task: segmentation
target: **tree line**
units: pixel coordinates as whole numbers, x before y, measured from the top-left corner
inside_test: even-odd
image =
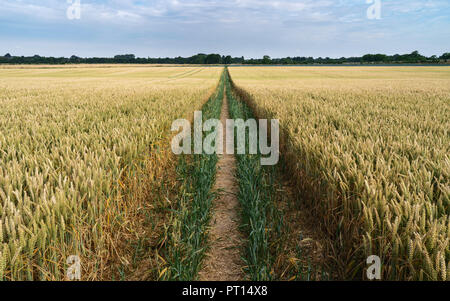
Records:
[[[49,65],[64,64],[199,64],[203,65],[226,64],[276,65],[321,64],[436,64],[450,62],[450,53],[445,53],[439,57],[435,55],[428,57],[421,55],[417,50],[409,54],[397,54],[393,55],[377,54],[368,54],[361,57],[322,58],[306,57],[300,57],[272,58],[267,55],[260,59],[246,59],[243,57],[237,57],[225,56],[218,54],[198,54],[190,57],[160,58],[141,58],[137,57],[133,54],[117,55],[111,58],[103,58],[99,57],[85,58],[79,57],[74,55],[69,58],[63,57],[45,57],[37,55],[27,57],[23,56],[14,56],[9,53],[0,57],[0,64],[45,64]]]

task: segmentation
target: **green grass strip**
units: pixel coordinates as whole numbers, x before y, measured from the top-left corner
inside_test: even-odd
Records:
[[[196,280],[207,249],[207,236],[211,215],[212,203],[216,196],[212,189],[215,182],[216,170],[218,159],[217,155],[181,155],[177,169],[177,173],[181,183],[181,189],[180,194],[169,231],[169,235],[165,257],[168,266],[161,278],[164,280],[173,281],[189,281]],[[213,119],[220,119],[222,105],[224,93],[224,76],[222,75],[217,91],[202,108],[203,116],[203,120]],[[204,132],[204,137],[209,134]]]
[[[254,281],[268,281],[273,280],[273,276],[272,269],[274,258],[271,254],[270,238],[274,235],[279,238],[282,230],[281,216],[274,204],[274,196],[273,194],[275,167],[261,166],[260,161],[261,157],[258,150],[258,155],[236,155],[238,164],[237,169],[237,175],[239,183],[239,198],[242,208],[242,229],[248,236],[245,258],[249,278]],[[255,118],[248,106],[233,93],[229,79],[228,71],[226,72],[225,81],[230,114],[232,119],[243,119],[244,121]],[[248,137],[247,139],[247,154],[248,152]]]

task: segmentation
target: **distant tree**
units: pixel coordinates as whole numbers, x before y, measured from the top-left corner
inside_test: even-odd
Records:
[[[127,54],[123,55],[116,55],[114,58],[115,61],[119,63],[133,63],[136,58],[134,54]]]
[[[232,63],[232,57],[229,55],[225,57],[223,57],[223,64],[227,64],[228,65]]]
[[[209,54],[206,58],[206,64],[220,64],[221,62],[221,56],[218,54]]]
[[[410,54],[405,56],[407,57],[406,60],[410,62],[418,62],[425,61],[426,59],[426,57],[422,56],[418,51],[414,51]]]
[[[82,59],[75,55],[72,55],[69,60],[70,63],[79,63],[83,60]]]
[[[446,60],[450,59],[450,53],[445,53],[439,58],[442,59]]]
[[[287,58],[281,59],[281,63],[287,65],[289,65],[294,64],[293,60],[289,57]]]
[[[204,64],[206,63],[206,59],[207,55],[202,53],[201,53],[189,58],[188,57],[187,63],[192,64]]]
[[[81,58],[74,55],[69,58],[59,57],[43,57],[36,55],[28,57],[20,56],[12,56],[8,53],[4,56],[0,56],[0,64],[60,64],[75,63],[98,64],[130,63],[135,64],[221,64],[219,63],[227,64],[325,64],[368,63],[385,63],[389,62],[402,63],[436,63],[439,59],[444,60],[450,60],[450,53],[445,53],[438,58],[434,56],[429,57],[423,56],[417,51],[407,54],[397,54],[390,56],[383,54],[368,54],[361,57],[338,58],[293,57],[271,59],[267,54],[261,59],[246,59],[242,57],[223,56],[219,54],[210,54],[208,55],[200,53],[191,57],[160,58],[138,58],[133,54],[117,55],[113,58],[101,58],[97,57],[85,58]]]
[[[383,54],[367,54],[362,57],[363,61],[370,62],[382,62],[387,60],[387,56]]]

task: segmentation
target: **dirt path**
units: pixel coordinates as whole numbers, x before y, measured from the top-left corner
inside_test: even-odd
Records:
[[[199,275],[200,281],[237,281],[244,280],[244,273],[242,270],[244,263],[241,258],[240,252],[244,244],[245,240],[239,230],[239,209],[240,205],[237,196],[239,188],[235,175],[236,167],[236,159],[234,155],[230,155],[224,154],[219,157],[218,170],[215,189],[221,191],[221,196],[215,201],[210,233],[210,249],[206,256],[204,266]],[[224,92],[224,99],[222,108],[221,119],[222,124],[225,125],[228,118],[229,120],[228,101]],[[226,134],[224,134],[224,146],[226,146]]]

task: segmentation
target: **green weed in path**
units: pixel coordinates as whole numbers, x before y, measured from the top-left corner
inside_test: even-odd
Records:
[[[181,184],[180,198],[178,199],[172,222],[168,230],[168,239],[165,257],[167,265],[162,271],[160,276],[164,280],[188,281],[197,279],[197,276],[207,249],[207,241],[208,227],[210,222],[212,203],[216,196],[212,189],[215,182],[216,168],[218,160],[217,155],[204,155],[184,155],[180,157],[179,164],[177,170]],[[217,92],[204,106],[202,110],[204,120],[220,118],[224,91],[224,82],[222,76]],[[209,133],[204,133],[205,138]]]
[[[288,280],[307,281],[328,280],[328,274],[319,266],[312,262],[311,254],[305,254],[298,244],[304,239],[293,237],[290,232],[292,220],[288,218],[287,211],[283,206],[295,200],[295,196],[285,192],[283,176],[286,162],[281,158],[280,164],[275,166],[261,166],[261,156],[259,151],[257,155],[237,155],[238,167],[237,175],[240,188],[239,197],[242,207],[242,228],[248,236],[245,258],[249,278],[254,281],[269,281]],[[234,93],[228,73],[226,75],[227,95],[231,118],[247,120],[255,117],[252,111],[240,97]],[[293,257],[288,256],[289,250],[294,253],[296,265],[292,266]],[[309,262],[305,266],[304,262]]]
[[[256,155],[237,155],[237,160],[238,164],[237,173],[240,188],[239,197],[242,207],[242,228],[248,236],[248,240],[245,255],[245,260],[247,264],[247,272],[252,281],[264,281],[273,280],[272,266],[274,262],[274,258],[271,254],[271,248],[270,241],[271,236],[280,237],[282,229],[280,214],[273,201],[274,167],[270,166],[261,167],[260,162],[260,154]],[[232,119],[240,119],[247,120],[254,117],[250,109],[234,95],[229,81],[228,74],[226,74],[227,95],[230,114]],[[248,140],[246,140],[246,146],[248,149]]]

